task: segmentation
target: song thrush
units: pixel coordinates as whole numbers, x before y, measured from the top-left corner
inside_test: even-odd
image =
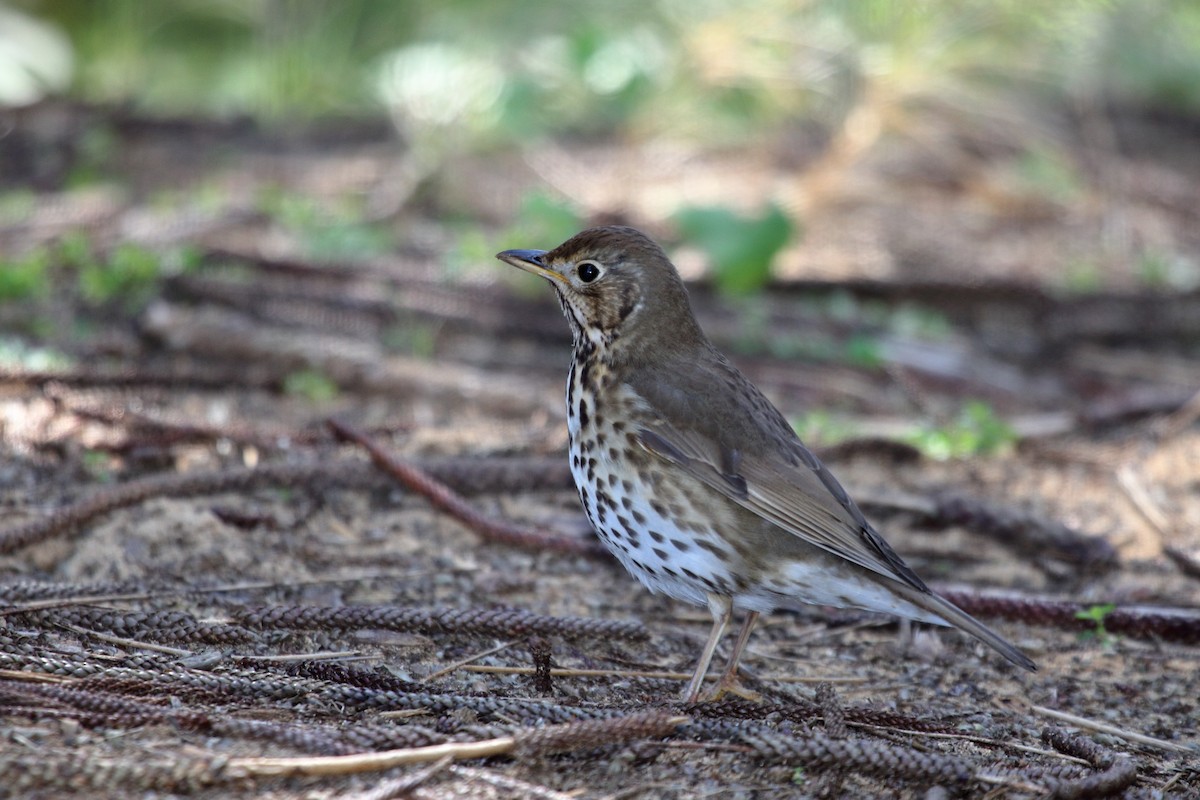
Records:
[[[506,250],[497,258],[548,280],[555,290],[574,336],[574,353],[566,394],[572,473],[587,516],[606,546],[647,589],[710,608],[714,623],[684,697],[695,702],[715,650],[735,609],[748,612],[717,691],[734,685],[739,658],[760,613],[807,604],[857,608],[962,628],[1023,669],[1036,670],[1034,662],[990,629],[931,591],[866,519],[836,479],[804,445],[778,410],[708,341],[695,320],[683,282],[663,250],[647,236],[629,227],[598,227],[580,233],[552,250]]]

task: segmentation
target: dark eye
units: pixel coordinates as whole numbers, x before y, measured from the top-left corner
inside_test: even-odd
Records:
[[[580,280],[584,283],[590,283],[597,279],[600,275],[601,271],[598,265],[593,261],[581,261],[577,266],[577,273]]]

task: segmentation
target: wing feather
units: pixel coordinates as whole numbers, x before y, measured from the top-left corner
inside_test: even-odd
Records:
[[[677,429],[660,419],[651,427],[642,427],[637,431],[638,441],[645,450],[679,467],[711,488],[791,534],[885,577],[901,581],[923,592],[931,591],[874,529],[829,470],[800,441],[787,442],[787,451],[795,457],[794,463],[768,453],[757,453],[746,459],[723,453],[719,445],[698,431]]]

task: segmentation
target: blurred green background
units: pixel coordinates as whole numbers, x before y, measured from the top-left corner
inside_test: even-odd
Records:
[[[35,99],[39,86],[94,101],[127,102],[147,111],[174,114],[246,114],[269,121],[325,116],[369,116],[391,111],[412,126],[453,124],[475,141],[497,143],[562,132],[690,135],[717,142],[757,134],[797,116],[841,119],[866,102],[874,105],[885,124],[898,125],[905,106],[932,101],[981,120],[1008,119],[1018,102],[1089,103],[1101,98],[1195,111],[1200,107],[1200,4],[1186,0],[939,0],[896,2],[889,0],[616,0],[607,3],[487,2],[476,0],[10,0],[0,5],[0,68],[9,73],[3,88],[7,102]]]
[[[0,5],[0,106],[18,107],[62,96],[145,117],[251,120],[258,130],[284,132],[307,122],[390,125],[403,145],[405,162],[390,214],[409,203],[419,187],[442,181],[438,219],[499,219],[504,212],[463,203],[484,196],[472,174],[444,180],[465,158],[540,153],[541,187],[505,199],[517,224],[506,233],[464,225],[454,238],[446,267],[479,262],[500,246],[545,244],[610,211],[638,223],[670,221],[671,235],[700,251],[720,287],[734,293],[752,291],[770,277],[782,249],[799,242],[812,209],[828,202],[829,189],[883,142],[906,142],[904,158],[921,180],[958,193],[957,208],[977,200],[1022,230],[1048,207],[1069,230],[1078,209],[1091,213],[1100,236],[1084,230],[1070,243],[1040,241],[1029,246],[1058,253],[1032,274],[1072,290],[1088,290],[1117,277],[1184,288],[1200,283],[1200,264],[1185,239],[1146,228],[1117,235],[1103,208],[1123,201],[1113,193],[1123,180],[1095,163],[1120,150],[1112,120],[1121,115],[1192,120],[1200,111],[1200,4],[1192,0],[789,0],[614,0],[605,4],[462,0],[1,0]],[[588,168],[578,147],[600,142],[654,164],[677,162],[673,175],[686,177],[698,153],[737,153],[760,177],[740,184],[730,166],[707,186],[661,186],[636,163],[599,177],[630,189],[589,193],[587,180],[544,180],[558,142],[572,142],[572,170]],[[394,239],[356,224],[362,208],[318,212],[284,192],[259,202],[268,213],[303,229],[323,228],[319,249],[329,255],[385,251]],[[120,176],[102,166],[117,149],[100,126],[81,139],[67,185]],[[949,237],[971,222],[947,221],[940,231],[934,216],[893,226]],[[811,267],[793,257],[791,275]],[[630,213],[630,196],[650,198]],[[0,136],[0,176],[7,141]]]

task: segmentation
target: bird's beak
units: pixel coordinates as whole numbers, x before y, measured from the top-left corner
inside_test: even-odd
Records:
[[[560,273],[548,268],[543,264],[541,259],[549,251],[541,250],[529,250],[515,249],[501,252],[496,255],[498,259],[533,274],[561,283],[565,280]]]

